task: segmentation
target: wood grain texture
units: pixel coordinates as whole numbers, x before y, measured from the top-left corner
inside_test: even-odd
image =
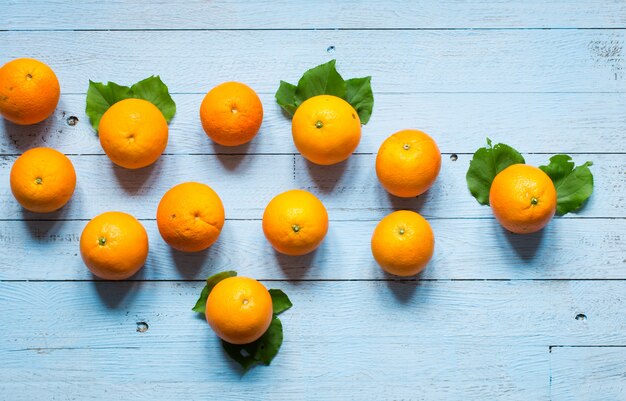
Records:
[[[514,235],[506,232],[493,219],[438,219],[430,221],[436,236],[435,254],[428,268],[417,278],[421,280],[478,280],[483,279],[506,280],[565,279],[625,279],[626,224],[624,219],[555,219],[540,233],[527,236]],[[250,276],[262,279],[303,280],[390,280],[393,276],[386,275],[376,264],[371,256],[370,239],[377,221],[332,221],[325,241],[315,253],[304,257],[290,257],[275,253],[263,235],[260,220],[242,221],[228,220],[218,241],[208,251],[197,254],[187,254],[171,249],[161,238],[154,220],[142,221],[147,230],[150,240],[150,251],[147,265],[131,280],[199,280],[223,270],[241,269]],[[0,270],[0,280],[90,280],[94,278],[84,265],[79,254],[79,240],[86,221],[9,221],[0,224],[0,242],[4,255]]]
[[[51,390],[57,384],[59,391],[76,386],[97,377],[101,386],[156,382],[170,385],[204,383],[199,389],[209,390],[208,384],[216,383],[211,392],[234,391],[242,398],[263,399],[274,391],[267,386],[278,376],[285,392],[303,391],[302,399],[320,398],[327,399],[397,399],[415,390],[414,376],[432,385],[424,396],[444,393],[453,398],[466,392],[479,398],[493,392],[510,395],[509,399],[539,399],[544,398],[549,375],[548,346],[558,344],[623,344],[626,321],[622,320],[624,281],[605,282],[601,288],[593,282],[476,282],[471,285],[452,281],[415,283],[329,282],[311,284],[278,282],[266,284],[284,289],[296,305],[282,316],[285,329],[285,343],[271,368],[260,368],[243,377],[219,349],[219,345],[203,319],[189,310],[200,290],[201,283],[166,282],[118,283],[108,282],[0,283],[5,315],[11,316],[12,324],[3,330],[1,378],[0,385],[15,389],[16,384],[38,381]],[[150,328],[144,333],[135,331],[137,322],[146,322]],[[310,393],[319,381],[325,389],[323,393]],[[573,318],[582,311],[589,317],[584,321]],[[367,313],[354,314],[367,304]],[[37,387],[29,389],[29,394],[39,394]]]
[[[626,399],[626,350],[626,346],[620,347],[553,347],[550,354],[551,376],[551,401],[618,401]]]
[[[371,75],[375,93],[473,92],[625,92],[624,75],[626,60],[623,55],[626,30],[553,30],[477,31],[469,30],[413,31],[378,30],[370,31],[326,31],[121,31],[93,32],[89,31],[53,32],[0,32],[0,60],[4,62],[16,57],[33,57],[48,63],[57,74],[62,84],[62,93],[85,93],[89,80],[130,84],[158,73],[173,93],[204,93],[219,83],[232,80],[244,82],[261,93],[274,93],[280,80],[296,82],[307,69],[336,57],[340,72],[347,78]],[[336,47],[332,55],[327,52],[329,45]]]
[[[35,57],[51,65],[60,79],[63,96],[52,118],[31,128],[0,122],[0,400],[196,400],[464,400],[623,400],[625,396],[626,209],[626,92],[625,79],[626,5],[625,1],[505,0],[380,1],[375,4],[358,0],[240,2],[235,0],[121,1],[8,0],[0,6],[0,64],[17,57]],[[508,235],[468,193],[464,178],[471,155],[488,137],[521,150],[530,164],[541,165],[554,153],[574,154],[576,162],[594,161],[595,192],[582,212],[553,220],[542,232],[527,236]],[[289,122],[272,98],[280,79],[295,82],[306,69],[334,58],[344,78],[372,75],[376,106],[355,157],[336,167],[318,167],[305,162],[292,145]],[[286,341],[270,368],[257,368],[244,375],[224,353],[203,318],[190,311],[207,275],[228,269],[265,280],[267,287],[285,289],[295,306],[283,315]],[[129,84],[158,73],[168,85],[178,106],[166,153],[154,167],[131,172],[112,165],[103,153],[84,113],[88,79]],[[156,205],[167,188],[192,179],[213,185],[226,205],[227,221],[219,241],[207,252],[191,255],[173,251],[160,239],[154,218]],[[78,241],[83,227],[95,214],[114,208],[140,217],[150,236],[150,254],[146,267],[129,281],[116,283],[94,280],[79,258]],[[442,172],[435,186],[423,197],[405,200],[388,196],[375,179],[374,158],[380,144],[389,134],[410,126],[431,133],[444,153]],[[17,155],[34,146],[50,146],[70,155],[78,174],[78,189],[70,205],[58,212],[41,216],[23,211],[11,196],[7,179]],[[293,188],[309,189],[325,202],[331,218],[329,234],[319,251],[296,259],[276,254],[263,237],[260,220],[264,207],[276,193]],[[435,256],[425,272],[415,279],[399,280],[386,275],[373,262],[368,243],[377,220],[396,209],[415,209],[430,219],[437,238]],[[231,80],[244,81],[261,94],[266,116],[259,136],[247,147],[227,148],[213,145],[201,130],[197,111],[203,95],[216,84]],[[136,331],[140,322],[148,324],[147,332]],[[67,124],[70,116],[78,117],[77,125]]]
[[[260,219],[266,206],[275,195],[287,190],[297,188],[309,190],[320,198],[328,210],[331,220],[377,220],[397,209],[415,209],[428,218],[466,218],[471,217],[492,218],[491,209],[478,204],[468,191],[465,177],[471,155],[460,155],[455,162],[448,157],[443,159],[441,172],[433,187],[426,193],[417,198],[398,198],[390,195],[379,185],[375,172],[375,156],[370,154],[354,155],[344,163],[332,166],[320,166],[309,163],[299,155],[181,155],[163,156],[153,166],[135,171],[114,166],[105,155],[70,156],[77,173],[77,187],[73,197],[65,207],[58,211],[44,215],[27,212],[15,201],[7,184],[11,166],[17,156],[0,156],[0,178],[5,183],[0,189],[0,219],[90,219],[103,211],[116,210],[130,213],[141,219],[154,218],[158,203],[165,192],[178,183],[189,181],[201,181],[214,188],[223,201],[227,219]],[[626,155],[582,154],[574,158],[580,164],[591,159],[594,163],[592,170],[595,176],[594,193],[579,213],[567,215],[563,218],[582,217],[626,217],[626,210],[623,206],[626,183]],[[527,163],[534,165],[547,164],[549,156],[533,154],[526,157]]]
[[[484,144],[486,135],[497,141],[510,144],[523,153],[586,152],[626,153],[626,142],[623,137],[623,128],[626,123],[626,93],[536,93],[394,94],[375,94],[374,112],[370,121],[363,129],[362,138],[357,153],[375,153],[386,137],[399,130],[409,127],[419,128],[435,138],[441,151],[447,153],[471,153]],[[259,133],[248,146],[226,147],[217,145],[208,139],[202,128],[199,117],[199,107],[204,94],[173,95],[178,111],[170,126],[170,142],[167,149],[168,154],[204,153],[211,154],[273,154],[297,152],[291,136],[291,119],[282,114],[272,94],[260,94],[265,110],[265,118]],[[70,154],[103,154],[102,149],[85,112],[85,95],[63,95],[61,103],[52,117],[35,127],[18,126],[5,122],[0,128],[0,154],[16,154],[40,143]],[[67,121],[72,117],[78,117],[78,123],[73,118],[71,127]]]
[[[89,0],[71,4],[64,1],[36,1],[14,0],[5,5],[3,17],[0,21],[0,29],[255,29],[278,29],[395,28],[505,28],[622,27],[626,25],[626,6],[620,0],[574,2],[562,0],[512,2],[499,0],[481,0],[469,2],[457,0],[447,0],[434,3],[424,0],[407,2],[396,0],[378,1],[374,7],[359,0],[303,2],[284,0],[269,2],[254,1],[242,2],[231,0],[210,1],[194,0],[175,2],[162,0],[150,1],[146,0],[129,2],[120,0],[104,2]]]

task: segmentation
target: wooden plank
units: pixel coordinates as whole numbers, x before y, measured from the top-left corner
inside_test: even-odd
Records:
[[[514,146],[522,152],[587,152],[626,153],[626,144],[622,133],[626,118],[626,93],[571,94],[565,93],[531,94],[527,93],[499,94],[470,93],[458,94],[384,94],[377,94],[373,117],[363,129],[363,134],[358,153],[375,153],[384,139],[398,130],[411,127],[423,129],[436,139],[442,152],[451,153],[472,153],[485,142],[485,136]],[[296,152],[291,135],[291,120],[283,115],[272,94],[260,94],[265,110],[265,117],[260,133],[247,147],[223,147],[212,143],[205,135],[199,120],[199,107],[204,95],[200,94],[174,95],[177,106],[177,115],[170,125],[170,142],[166,152],[170,154],[205,153],[242,153],[271,154]],[[19,153],[35,145],[44,144],[70,154],[103,154],[102,149],[85,113],[85,95],[63,95],[61,104],[54,115],[44,123],[34,127],[13,125],[8,123],[0,124],[0,153],[7,154]],[[71,126],[67,123],[70,117],[78,117],[78,122]]]
[[[624,59],[621,46],[626,39],[625,30],[531,30],[497,31],[485,30],[405,31],[387,30],[375,31],[332,30],[324,31],[134,31],[0,32],[0,60],[29,56],[43,60],[53,68],[59,77],[63,93],[85,93],[89,79],[96,81],[112,80],[121,84],[130,84],[153,74],[159,74],[174,93],[204,93],[220,82],[235,80],[245,82],[259,92],[274,93],[280,80],[297,81],[305,69],[337,57],[340,71],[347,77],[372,75],[372,84],[376,93],[475,92],[624,92]],[[327,53],[328,46],[335,46],[332,54]]]
[[[494,346],[546,346],[558,344],[579,345],[622,345],[626,343],[626,322],[623,318],[625,281],[448,281],[414,282],[400,281],[379,282],[331,281],[310,283],[298,282],[266,282],[268,288],[282,288],[296,306],[282,317],[286,330],[286,341],[297,346],[315,345],[333,342],[347,346],[351,343],[364,350],[377,349],[376,345],[397,344],[408,348]],[[3,316],[12,323],[3,328],[4,340],[0,346],[5,351],[29,348],[116,348],[129,347],[156,348],[170,344],[192,348],[214,337],[201,317],[190,310],[199,296],[203,281],[183,282],[0,282]],[[136,332],[137,321],[146,322],[150,328],[146,337]],[[587,316],[586,320],[575,319],[580,312]],[[296,352],[290,356],[297,361],[300,355]],[[248,271],[240,267],[239,274],[246,275]]]
[[[151,167],[135,171],[116,167],[104,155],[82,156],[70,156],[78,175],[77,189],[70,203],[59,211],[44,215],[24,211],[14,199],[8,185],[0,186],[0,219],[88,219],[107,210],[126,211],[141,219],[154,218],[157,205],[164,193],[178,183],[188,181],[205,182],[216,190],[224,202],[227,219],[260,219],[267,203],[278,193],[295,188],[307,189],[319,196],[327,207],[331,220],[377,220],[396,209],[412,209],[420,211],[427,218],[459,218],[478,217],[493,218],[490,209],[479,205],[468,192],[465,177],[471,155],[460,155],[455,162],[448,157],[444,158],[440,175],[431,190],[417,198],[398,198],[390,196],[379,184],[375,172],[375,156],[369,154],[353,155],[348,161],[334,166],[318,166],[307,162],[298,155],[165,155]],[[626,217],[626,211],[623,207],[623,196],[626,185],[626,155],[582,154],[575,157],[578,164],[591,159],[595,164],[592,168],[595,178],[594,193],[580,213],[565,217]],[[0,176],[8,177],[15,156],[0,156]],[[548,162],[548,155],[531,154],[526,157],[528,164],[539,165]]]
[[[1,368],[0,392],[11,395],[11,401],[39,399],[120,400],[178,400],[215,399],[231,401],[250,400],[282,400],[287,401],[316,399],[334,401],[357,400],[367,401],[487,399],[494,393],[513,401],[548,401],[548,355],[545,347],[477,347],[469,349],[459,347],[425,348],[418,346],[408,347],[396,342],[388,344],[370,343],[363,346],[334,340],[327,343],[317,343],[327,339],[323,337],[305,344],[285,342],[281,351],[270,367],[258,367],[244,375],[224,354],[217,342],[207,334],[182,347],[170,344],[145,348],[78,348],[0,353],[5,362]],[[292,352],[291,360],[284,356]]]
[[[432,262],[418,278],[423,280],[474,279],[520,280],[541,279],[625,279],[626,220],[556,219],[540,235],[518,236],[505,233],[494,220],[441,220],[430,221],[436,236],[436,249]],[[332,221],[326,240],[314,254],[303,257],[289,257],[276,254],[264,237],[260,221],[227,221],[219,240],[209,251],[198,254],[186,254],[172,250],[160,237],[154,220],[142,221],[150,237],[150,252],[147,264],[132,280],[176,280],[203,279],[217,272],[232,269],[243,269],[252,276],[262,279],[317,280],[371,280],[392,279],[375,264],[370,252],[370,239],[376,221]],[[0,266],[0,280],[90,280],[94,278],[84,265],[79,255],[79,238],[86,221],[6,221],[0,225],[0,245],[3,250],[3,262]]]
[[[338,2],[327,0],[312,3],[283,0],[267,3],[255,1],[242,3],[234,0],[207,1],[195,0],[173,2],[164,0],[127,2],[120,0],[104,2],[88,0],[73,4],[62,1],[32,1],[19,0],[8,2],[3,8],[3,17],[0,21],[0,29],[248,29],[255,28],[272,29],[369,28],[454,28],[601,27],[623,27],[626,23],[626,7],[622,1],[598,1],[574,2],[562,0],[512,2],[496,0],[481,0],[469,2],[454,0],[439,1],[435,3],[424,0],[408,2],[389,0],[377,2],[374,10],[365,2],[354,0]]]
[[[626,399],[626,363],[626,346],[616,347],[553,347],[550,354],[551,374],[551,401],[618,401]]]

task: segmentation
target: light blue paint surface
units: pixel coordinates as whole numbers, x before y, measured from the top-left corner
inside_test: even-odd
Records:
[[[626,3],[619,1],[441,1],[319,2],[153,1],[71,2],[15,0],[2,5],[0,13],[0,64],[17,57],[35,57],[50,64],[61,80],[62,94],[57,111],[46,122],[28,128],[0,122],[0,400],[198,400],[626,400],[626,223],[626,54]],[[464,176],[473,151],[484,144],[485,135],[523,151],[528,162],[539,166],[555,153],[572,153],[577,163],[594,160],[595,193],[581,213],[555,219],[542,233],[522,237],[507,234],[467,192]],[[335,57],[344,76],[372,75],[376,104],[356,155],[343,165],[322,168],[308,164],[297,154],[290,137],[290,125],[272,98],[279,80],[295,81],[304,70]],[[203,319],[190,311],[206,276],[229,268],[260,279],[271,288],[283,288],[295,305],[281,316],[286,333],[283,347],[270,367],[258,367],[244,375],[225,355]],[[178,106],[165,156],[152,168],[130,172],[113,166],[104,155],[83,111],[88,79],[129,84],[154,73],[163,76]],[[227,221],[219,241],[206,253],[189,255],[173,251],[160,239],[153,216],[161,195],[175,183],[198,179],[216,188],[226,207]],[[149,232],[151,252],[144,270],[122,283],[96,282],[81,262],[77,242],[87,220],[111,208],[139,216]],[[373,165],[378,146],[391,132],[408,127],[424,129],[436,139],[443,153],[443,169],[433,189],[416,201],[390,198],[376,182]],[[276,193],[293,188],[309,189],[327,205],[331,221],[328,237],[316,254],[296,259],[275,254],[263,237],[260,219],[265,205]],[[17,155],[34,146],[51,146],[69,155],[77,168],[78,184],[74,198],[63,210],[43,217],[21,210],[10,193],[7,176]],[[434,259],[418,280],[395,280],[381,272],[370,257],[369,238],[378,219],[400,207],[417,210],[431,221],[437,241]],[[202,131],[197,112],[203,94],[225,79],[245,81],[259,92],[266,112],[261,132],[245,150],[213,146]],[[78,125],[67,125],[69,116],[78,116]]]

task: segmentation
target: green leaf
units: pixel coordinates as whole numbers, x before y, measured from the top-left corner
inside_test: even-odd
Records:
[[[94,129],[97,133],[100,120],[103,115],[109,107],[121,100],[133,97],[132,96],[132,90],[128,87],[118,85],[112,82],[108,82],[106,85],[102,83],[94,82],[90,80],[86,100],[86,113],[89,118]]]
[[[200,296],[192,310],[199,313],[206,313],[206,303],[209,295],[212,289],[221,281],[227,278],[237,276],[237,271],[224,271],[216,274],[210,277],[206,280],[206,284],[202,291]]]
[[[208,298],[209,292],[208,286],[206,285],[205,285],[202,290],[200,296],[195,305],[192,309],[193,311],[204,314],[206,311],[206,303]]]
[[[574,211],[580,208],[584,202],[590,197],[593,191],[593,176],[589,168],[593,163],[589,161],[581,165],[576,167],[570,156],[562,154],[558,154],[550,158],[550,163],[546,166],[538,167],[545,172],[552,180],[555,186],[557,193],[557,213],[561,215]]]
[[[346,99],[356,110],[360,118],[361,124],[367,124],[371,116],[373,108],[374,102],[373,92],[371,86],[371,76],[361,78],[353,78],[345,81],[346,83]]]
[[[257,341],[247,344],[240,345],[232,344],[222,340],[222,345],[226,353],[233,359],[242,366],[245,371],[258,364],[270,365],[272,359],[276,356],[283,341],[283,333],[282,324],[279,318],[274,316],[268,329]]]
[[[289,309],[293,305],[288,297],[282,290],[278,289],[270,289],[269,292],[272,299],[273,309],[273,314],[277,315]]]
[[[333,95],[341,98],[345,98],[346,92],[346,83],[335,68],[336,60],[331,61],[313,68],[305,72],[299,81],[295,93],[296,106],[298,106],[307,99],[319,95]]]
[[[124,99],[135,98],[147,100],[154,104],[163,114],[167,122],[170,122],[176,111],[176,106],[168,91],[167,87],[161,80],[159,76],[152,76],[135,84],[131,87],[121,86],[113,82],[109,82],[106,84],[90,81],[87,93],[86,106],[86,113],[89,117],[94,130],[98,131],[98,127],[103,114],[114,104]]]
[[[508,145],[502,144],[498,144],[492,146],[491,140],[487,138],[487,147],[478,149],[474,154],[469,167],[466,177],[467,184],[470,192],[481,205],[489,205],[489,191],[494,178],[500,172],[511,165],[525,163],[523,156],[517,151]]]
[[[147,100],[155,105],[162,113],[168,123],[171,121],[176,111],[176,105],[169,93],[168,88],[162,81],[159,76],[152,76],[132,85],[131,90],[135,98]]]
[[[285,111],[291,115],[293,115],[297,107],[295,98],[296,86],[287,82],[281,80],[279,88],[275,95],[277,102]]]

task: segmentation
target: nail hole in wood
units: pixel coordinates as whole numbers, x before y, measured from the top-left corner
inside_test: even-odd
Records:
[[[578,313],[575,317],[576,320],[583,321],[587,319],[587,316],[585,314],[581,313],[579,315]]]
[[[78,117],[75,116],[71,116],[67,118],[67,124],[70,126],[75,126],[78,122],[79,121]]]
[[[451,154],[450,156],[450,160],[454,162],[455,160],[456,162],[458,158],[457,154]]]
[[[335,49],[335,46],[333,45],[329,46],[327,49],[327,53],[334,53]]]
[[[137,326],[136,331],[141,333],[146,332],[149,328],[148,324],[145,322],[141,321],[136,323]]]

